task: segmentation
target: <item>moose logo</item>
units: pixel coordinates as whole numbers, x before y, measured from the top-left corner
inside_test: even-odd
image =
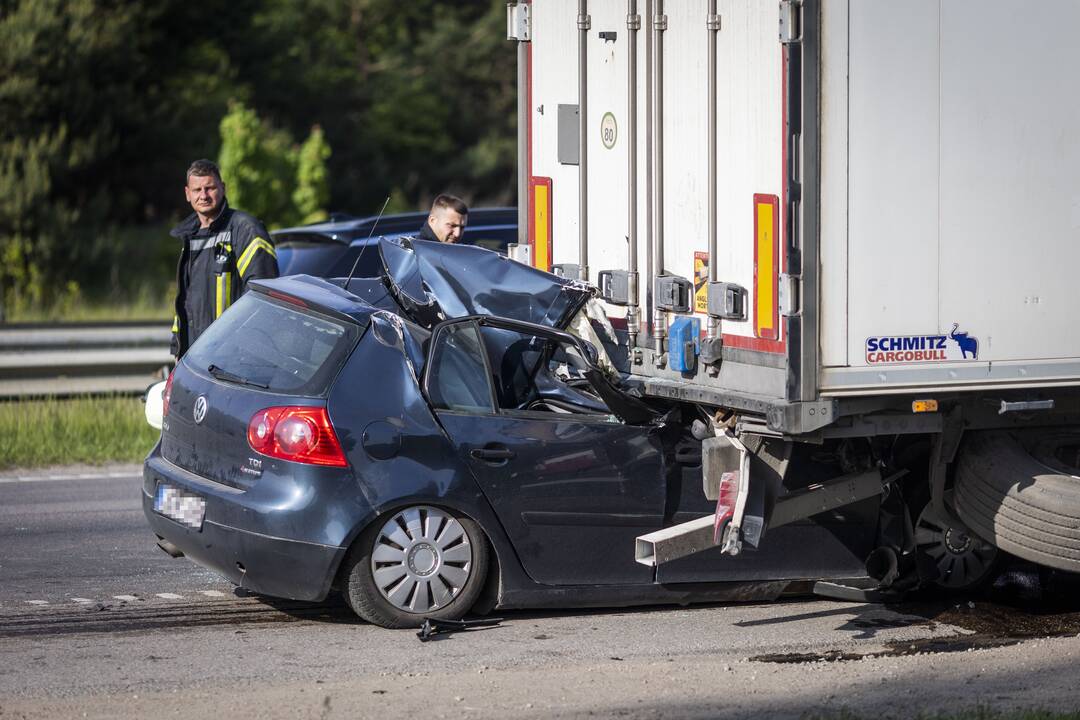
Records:
[[[974,360],[978,359],[978,340],[965,332],[958,332],[960,324],[954,323],[951,330],[947,335],[941,334],[909,336],[878,336],[867,338],[865,348],[867,364],[947,362],[951,361]]]

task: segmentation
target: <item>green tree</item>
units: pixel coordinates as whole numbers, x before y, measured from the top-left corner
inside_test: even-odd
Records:
[[[296,186],[292,196],[294,206],[301,223],[311,223],[324,220],[327,216],[326,208],[329,200],[329,181],[326,161],[332,154],[321,128],[316,124],[307,139],[300,148],[297,159]]]
[[[0,3],[0,253],[6,261],[0,271],[0,318],[5,304],[34,305],[69,296],[70,281],[108,288],[124,278],[124,268],[139,267],[145,243],[125,247],[114,240],[118,227],[144,223],[161,224],[166,197],[182,199],[182,170],[188,158],[217,150],[215,126],[227,97],[222,90],[230,80],[229,60],[218,37],[178,43],[176,27],[190,27],[204,10],[175,0],[118,3],[113,0],[5,0]],[[230,25],[234,11],[250,12],[253,0],[240,0],[217,13],[211,29]],[[243,88],[231,88],[231,95],[243,96]]]
[[[335,154],[327,161],[332,184],[329,207],[356,213],[375,212],[388,195],[406,200],[399,210],[417,209],[443,190],[455,191],[475,203],[512,203],[515,191],[516,120],[515,47],[505,40],[505,0],[459,3],[419,0],[405,4],[377,0],[267,0],[253,18],[255,33],[246,57],[262,71],[247,71],[261,113],[298,135],[316,122],[322,127]]]
[[[24,306],[74,297],[68,282],[75,282],[86,298],[138,280],[161,288],[172,275],[177,248],[164,230],[189,210],[182,197],[183,171],[195,157],[219,157],[228,166],[230,199],[239,207],[264,214],[268,223],[315,219],[323,208],[373,214],[389,194],[399,210],[419,209],[437,192],[449,189],[475,204],[514,201],[515,114],[514,45],[504,40],[505,0],[448,3],[433,0],[393,3],[383,0],[209,0],[201,4],[169,0],[0,0],[0,299],[0,305],[17,297]],[[231,99],[252,115],[237,114],[221,134]],[[309,138],[299,151],[290,138]],[[328,157],[319,144],[335,148]]]
[[[230,203],[255,215],[272,227],[315,221],[326,217],[325,205],[329,192],[329,182],[325,161],[332,154],[320,128],[316,126],[302,146],[296,147],[290,134],[260,119],[255,111],[238,103],[233,103],[220,125],[222,143],[219,162]]]
[[[0,280],[2,304],[40,303],[50,288],[49,277],[70,263],[73,253],[70,243],[86,238],[78,229],[100,222],[107,216],[109,201],[104,188],[83,181],[93,170],[95,164],[117,148],[112,116],[95,111],[104,103],[123,98],[124,88],[95,88],[78,82],[92,66],[106,73],[114,71],[117,50],[139,17],[135,10],[101,15],[92,0],[44,0],[16,3],[0,16],[0,189],[0,249],[5,261]]]
[[[260,120],[255,111],[239,103],[232,103],[229,112],[220,122],[221,146],[219,161],[229,200],[231,204],[255,215],[270,225],[291,224],[295,217],[288,188],[295,173],[295,155],[289,135]]]

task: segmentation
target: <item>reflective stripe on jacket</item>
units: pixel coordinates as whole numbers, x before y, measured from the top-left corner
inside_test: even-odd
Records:
[[[278,277],[278,270],[275,249],[263,224],[249,214],[226,207],[208,228],[200,228],[197,215],[193,214],[171,231],[171,235],[184,242],[177,270],[177,293],[172,346],[173,355],[181,356],[212,322],[224,312],[247,288],[252,279]]]

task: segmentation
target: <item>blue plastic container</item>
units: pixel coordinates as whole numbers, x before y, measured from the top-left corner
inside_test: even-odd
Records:
[[[696,365],[697,357],[700,352],[700,338],[701,324],[699,318],[685,317],[677,317],[671,324],[669,329],[668,358],[669,367],[673,370],[681,372],[692,372]]]

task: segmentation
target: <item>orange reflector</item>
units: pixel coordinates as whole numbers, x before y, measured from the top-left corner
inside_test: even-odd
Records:
[[[923,400],[916,400],[912,402],[912,413],[938,412],[938,401],[933,399],[925,399]]]
[[[551,222],[552,200],[552,178],[540,177],[533,177],[529,179],[530,191],[529,201],[531,218],[530,216],[529,238],[532,248],[532,263],[534,267],[551,272],[552,255],[552,226]]]
[[[774,195],[754,194],[754,293],[753,298],[755,331],[756,337],[775,340],[779,338],[778,323],[778,287],[780,268],[778,227],[779,223],[779,198]]]

